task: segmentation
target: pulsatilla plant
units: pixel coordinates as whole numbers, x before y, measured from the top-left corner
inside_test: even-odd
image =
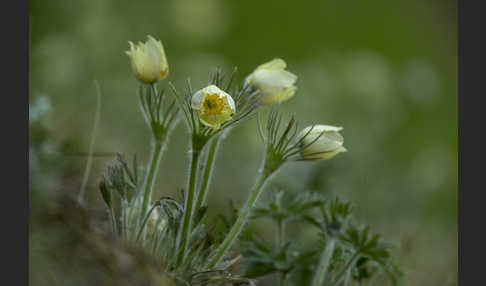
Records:
[[[380,269],[388,269],[389,249],[380,242],[376,236],[369,237],[368,230],[353,226],[350,205],[337,200],[328,201],[315,194],[305,193],[289,198],[279,191],[266,207],[256,207],[257,202],[269,181],[286,163],[295,161],[314,162],[328,160],[345,151],[341,127],[318,124],[310,125],[300,131],[295,116],[285,117],[279,110],[279,105],[295,96],[297,76],[286,70],[286,63],[281,59],[275,59],[259,66],[242,81],[236,81],[236,69],[228,75],[219,70],[211,73],[207,86],[194,88],[188,79],[186,87],[179,89],[170,83],[159,90],[159,83],[168,76],[168,63],[162,43],[149,35],[146,43],[130,44],[130,50],[126,52],[130,59],[133,72],[140,83],[138,93],[142,114],[151,132],[151,156],[145,168],[139,165],[136,157],[129,163],[121,154],[109,168],[98,186],[107,208],[113,233],[150,251],[160,262],[160,270],[171,277],[174,285],[255,285],[254,278],[275,272],[279,273],[278,280],[280,285],[292,285],[296,283],[311,285],[350,285],[351,281],[366,280]],[[254,117],[257,117],[257,129],[263,142],[263,158],[254,184],[245,203],[234,214],[234,219],[222,237],[216,236],[205,216],[208,208],[207,199],[219,144],[232,129]],[[189,134],[190,148],[190,161],[186,187],[181,190],[183,201],[165,196],[158,199],[152,197],[160,163],[171,132],[182,118]],[[275,247],[258,238],[235,245],[249,218],[268,217],[275,221],[277,230]],[[306,222],[318,229],[321,239],[317,240],[309,251],[297,251],[295,245],[286,240],[286,225],[292,221]],[[229,257],[227,252],[236,245],[244,256]],[[238,274],[236,265],[245,265],[246,272]],[[266,121],[260,113],[262,109],[267,109]],[[322,219],[315,218],[315,210],[319,210]]]

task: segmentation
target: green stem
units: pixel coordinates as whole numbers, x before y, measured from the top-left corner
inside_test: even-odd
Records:
[[[110,207],[109,211],[110,219],[111,217],[112,230],[114,234],[117,234],[117,227],[116,220],[114,212],[113,207]]]
[[[203,180],[198,195],[194,209],[197,212],[205,201],[207,195],[209,184],[210,179],[213,171],[214,165],[214,161],[216,152],[219,142],[220,137],[216,137],[218,138],[214,138],[209,147],[208,153],[206,161],[205,168],[203,176]]]
[[[178,255],[176,265],[179,266],[183,261],[190,236],[190,232],[193,214],[194,197],[195,193],[196,177],[197,171],[200,152],[200,149],[195,149],[193,145],[191,165],[188,187],[188,191],[186,196],[184,209],[182,229],[179,233],[178,238]]]
[[[348,270],[345,275],[346,275],[344,279],[344,286],[348,285],[352,285],[351,284],[349,284],[353,282],[350,282],[351,278],[351,271]]]
[[[276,238],[278,249],[282,248],[285,243],[285,221],[281,219],[278,220],[277,229],[277,238]]]
[[[149,164],[148,171],[145,181],[144,185],[143,202],[142,208],[141,219],[143,219],[144,215],[147,213],[150,203],[153,191],[153,188],[155,181],[162,154],[163,142],[153,139],[152,149],[151,160]]]
[[[95,141],[96,141],[96,135],[100,116],[101,106],[101,93],[98,81],[94,81],[97,92],[97,101],[95,115],[94,123],[92,131],[88,154],[86,166],[81,185],[80,190],[78,197],[78,201],[82,203],[84,198],[84,196],[91,168]]]
[[[285,284],[285,282],[287,274],[284,272],[279,272],[278,275],[278,285],[280,286],[284,286]]]
[[[126,206],[128,210],[127,213],[128,220],[127,222],[131,231],[129,233],[128,238],[129,240],[134,238],[134,234],[137,229],[138,229],[141,222],[139,221],[142,220],[137,217],[138,213],[140,210],[137,204],[137,200],[139,200],[138,198],[136,199]]]
[[[355,261],[358,257],[359,256],[359,252],[356,252],[343,268],[336,277],[335,281],[330,285],[332,286],[337,285],[350,267]]]
[[[277,230],[276,243],[279,250],[280,252],[285,242],[285,220],[281,219],[279,219],[277,223]],[[279,286],[283,286],[285,282],[285,279],[286,273],[281,271],[278,274],[278,284]]]
[[[334,252],[335,244],[336,242],[334,238],[331,238],[326,246],[326,247],[321,255],[320,262],[312,283],[312,286],[321,286],[325,280],[325,276],[329,267],[333,252]]]
[[[236,221],[222,243],[217,250],[215,255],[210,260],[206,267],[208,269],[213,269],[220,261],[223,257],[226,252],[232,245],[235,242],[246,223],[251,210],[262,191],[266,181],[272,173],[263,171],[259,176],[256,183],[251,191],[250,195],[244,206],[242,208],[238,217]]]
[[[121,213],[121,233],[123,237],[127,239],[129,237],[127,223],[127,203],[123,198],[122,202]]]

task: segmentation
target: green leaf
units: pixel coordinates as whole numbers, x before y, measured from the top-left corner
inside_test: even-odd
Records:
[[[102,195],[102,197],[104,201],[110,210],[112,207],[111,193],[107,188],[105,180],[104,179],[100,182],[99,187],[99,189]]]
[[[200,223],[207,211],[207,206],[205,205],[199,208],[194,215],[194,219],[193,224],[194,224],[193,228],[195,228]]]
[[[276,271],[276,270],[272,265],[261,263],[255,263],[245,272],[244,276],[248,278],[254,278],[261,277]]]

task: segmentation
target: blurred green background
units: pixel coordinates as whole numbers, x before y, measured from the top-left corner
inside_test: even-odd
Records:
[[[31,207],[42,197],[79,190],[86,160],[96,102],[94,80],[99,80],[102,92],[102,110],[95,148],[95,152],[119,152],[129,156],[136,153],[145,161],[149,151],[149,133],[141,116],[136,95],[137,82],[133,77],[125,51],[129,41],[145,41],[147,33],[163,41],[170,66],[169,76],[161,85],[171,81],[182,90],[186,78],[190,77],[195,89],[207,83],[208,73],[218,67],[229,72],[236,65],[240,81],[258,65],[276,57],[286,59],[289,70],[298,76],[296,96],[281,106],[285,111],[296,115],[303,126],[314,123],[342,126],[348,152],[324,163],[288,163],[269,187],[282,187],[289,191],[312,190],[331,196],[338,195],[354,203],[358,217],[397,245],[395,252],[403,265],[408,285],[455,285],[457,277],[457,15],[456,1],[423,0],[403,1],[370,0],[366,1],[270,1],[178,0],[166,1],[86,0],[80,1],[30,0],[30,175]],[[212,213],[227,212],[228,199],[242,204],[254,180],[264,148],[256,132],[256,121],[252,120],[232,131],[222,145],[218,156],[209,202]],[[188,159],[188,133],[180,123],[173,134],[159,172],[157,195],[167,194],[178,195],[177,189],[185,185]],[[101,156],[94,159],[87,194],[90,205],[103,209],[97,185],[107,165],[113,161],[113,157]],[[265,232],[265,220],[254,223],[264,235],[272,236],[271,231]],[[294,239],[312,239],[301,233]]]

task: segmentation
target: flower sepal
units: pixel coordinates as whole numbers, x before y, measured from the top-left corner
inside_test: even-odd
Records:
[[[143,112],[144,118],[147,124],[150,128],[154,139],[156,143],[163,143],[165,140],[168,134],[177,123],[179,116],[179,110],[177,107],[175,100],[170,100],[166,98],[164,90],[157,91],[157,85],[153,84],[149,86],[140,86],[139,91],[140,105]]]

